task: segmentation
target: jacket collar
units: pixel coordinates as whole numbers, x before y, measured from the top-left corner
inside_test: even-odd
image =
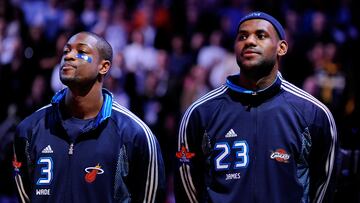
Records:
[[[229,89],[229,93],[232,98],[246,105],[255,106],[257,106],[276,95],[281,89],[281,75],[282,74],[278,73],[277,77],[269,87],[256,91],[249,90],[245,88],[238,85],[237,81],[239,77],[239,74],[235,75],[228,76],[225,84]]]
[[[113,99],[113,96],[111,92],[104,88],[103,87],[102,92],[104,99],[104,101],[102,107],[100,111],[96,117],[93,122],[91,122],[89,126],[86,127],[86,131],[96,128],[108,118],[111,116]],[[66,94],[68,90],[68,88],[64,88],[58,92],[54,95],[51,102],[53,106],[57,108],[57,116],[56,116],[58,121],[62,121],[62,119],[60,111],[60,104],[63,99],[64,99]]]
[[[232,75],[227,77],[226,83],[225,85],[231,89],[231,90],[241,94],[243,94],[251,96],[265,95],[278,90],[281,88],[281,83],[280,74],[279,72],[276,78],[270,86],[264,89],[259,90],[257,91],[249,90],[238,85],[237,83],[238,77],[239,79],[240,74]]]

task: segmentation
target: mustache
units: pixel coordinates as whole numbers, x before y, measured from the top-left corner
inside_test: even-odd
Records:
[[[74,63],[68,62],[65,62],[61,63],[61,68],[63,68],[65,66],[70,66],[76,68],[76,65]]]
[[[258,50],[253,48],[244,48],[241,53],[243,54],[246,53],[256,53],[260,54],[262,52]]]

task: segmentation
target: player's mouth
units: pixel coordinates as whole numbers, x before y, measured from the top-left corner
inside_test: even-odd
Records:
[[[65,63],[61,66],[61,70],[64,71],[71,69],[76,69],[76,66],[70,63]]]
[[[244,57],[248,57],[253,56],[261,54],[260,53],[254,50],[246,50],[242,52],[242,54]]]

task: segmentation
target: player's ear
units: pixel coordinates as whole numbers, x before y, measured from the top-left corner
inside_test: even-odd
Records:
[[[98,65],[100,66],[99,73],[103,75],[105,75],[109,70],[111,66],[111,62],[108,60],[102,60],[102,62]]]
[[[287,52],[288,48],[288,44],[285,40],[281,40],[279,43],[278,48],[278,55],[281,56],[285,55]]]

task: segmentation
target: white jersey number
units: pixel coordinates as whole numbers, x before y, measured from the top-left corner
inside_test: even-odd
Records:
[[[53,162],[51,157],[40,157],[37,163],[39,165],[43,165],[45,166],[41,168],[41,176],[43,176],[39,178],[36,184],[39,185],[49,185],[51,182],[53,178]]]
[[[216,143],[214,149],[217,150],[221,150],[221,152],[215,158],[214,162],[215,166],[215,170],[221,171],[222,170],[229,170],[231,165],[232,164],[225,161],[225,160],[231,153],[233,149],[235,152],[235,157],[237,161],[233,163],[233,169],[237,169],[247,167],[247,166],[249,162],[248,151],[248,145],[246,141],[235,141],[230,149],[229,143],[223,142]]]

